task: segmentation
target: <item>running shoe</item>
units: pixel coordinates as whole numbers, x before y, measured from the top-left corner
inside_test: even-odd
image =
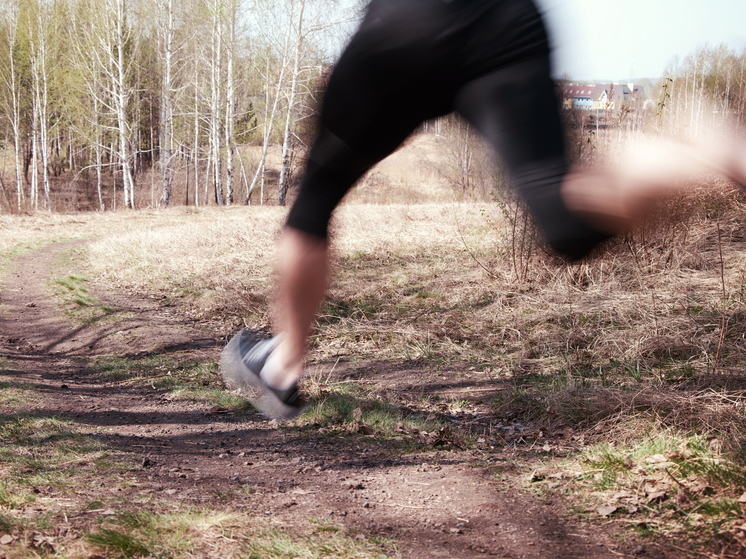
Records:
[[[286,390],[278,390],[266,384],[259,375],[269,356],[281,340],[281,335],[268,339],[262,338],[244,328],[227,344],[221,355],[220,370],[226,386],[231,390],[235,390],[248,397],[254,407],[267,416],[279,420],[288,420],[298,416],[303,410],[305,403],[299,393],[297,384]]]

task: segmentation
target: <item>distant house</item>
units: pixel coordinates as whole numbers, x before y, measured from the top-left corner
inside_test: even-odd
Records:
[[[621,86],[622,104],[625,104],[634,108],[640,108],[643,106],[645,99],[645,92],[644,87],[630,83],[629,84]]]
[[[563,108],[568,110],[572,109],[589,110],[593,109],[593,99],[594,85],[560,85],[563,101]]]
[[[559,85],[562,95],[562,104],[564,109],[569,110],[573,109],[580,110],[614,112],[624,106],[632,108],[642,107],[645,95],[643,87],[630,84],[595,84],[589,85],[563,84]]]

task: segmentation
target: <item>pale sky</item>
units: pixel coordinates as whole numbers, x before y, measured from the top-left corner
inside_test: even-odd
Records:
[[[682,59],[702,44],[716,46],[725,43],[740,53],[746,49],[746,0],[536,0],[545,15],[555,48],[554,74],[559,78],[566,72],[574,79],[612,80],[625,81],[632,79],[660,77],[669,61],[677,55]]]

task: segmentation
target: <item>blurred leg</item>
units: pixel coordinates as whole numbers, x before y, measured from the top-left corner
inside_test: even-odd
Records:
[[[456,99],[456,109],[483,134],[502,157],[510,172],[514,186],[533,214],[546,239],[557,251],[571,259],[579,259],[586,255],[608,236],[592,226],[566,205],[561,193],[561,187],[567,173],[563,138],[558,105],[550,75],[548,56],[531,59],[505,67],[468,83],[459,92]]]
[[[285,337],[267,361],[267,370],[262,372],[262,378],[269,384],[278,389],[288,389],[303,375],[303,358],[311,325],[327,288],[328,276],[328,249],[326,240],[288,227],[284,231],[280,240],[278,254],[279,289],[278,298],[280,327]]]

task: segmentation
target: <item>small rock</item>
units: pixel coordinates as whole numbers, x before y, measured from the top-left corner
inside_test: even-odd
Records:
[[[0,538],[0,544],[5,545],[7,545],[14,541],[14,537],[6,534],[1,537]]]
[[[450,528],[450,533],[459,534],[463,534],[463,530],[459,528]]]

